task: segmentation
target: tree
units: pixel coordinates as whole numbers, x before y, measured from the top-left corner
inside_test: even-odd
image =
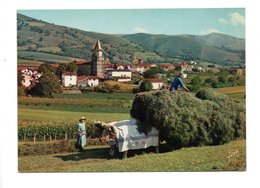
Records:
[[[30,89],[29,94],[37,96],[45,97],[49,97],[50,98],[55,96],[53,95],[61,92],[61,86],[59,83],[59,81],[55,74],[49,71],[48,71],[44,73],[42,77],[40,77],[39,81],[34,87]]]
[[[77,70],[77,66],[75,62],[71,62],[67,64],[66,70],[69,72],[76,72]]]
[[[26,88],[27,87],[23,86],[22,82],[24,81],[24,77],[22,73],[19,71],[18,71],[17,75],[18,74],[17,78],[18,80],[17,79],[18,89],[18,96],[22,96],[26,95]]]
[[[145,72],[144,72],[143,76],[146,78],[156,78],[159,73],[164,74],[165,72],[162,67],[156,66],[157,67],[152,67]]]
[[[139,89],[141,93],[142,92],[151,91],[153,87],[151,82],[149,81],[143,81],[141,84]]]
[[[39,72],[44,73],[49,72],[54,73],[55,72],[55,68],[53,68],[50,64],[44,63],[40,65],[39,68]]]
[[[190,84],[190,86],[191,84],[190,89],[194,92],[198,91],[199,88],[201,88],[203,83],[201,82],[203,82],[201,78],[198,76],[196,77],[195,77],[191,80]]]
[[[217,78],[220,83],[226,84],[227,82],[228,77],[225,75],[219,75],[218,78]]]
[[[61,79],[62,74],[66,71],[67,64],[63,63],[61,65],[60,63],[56,70],[55,74]]]

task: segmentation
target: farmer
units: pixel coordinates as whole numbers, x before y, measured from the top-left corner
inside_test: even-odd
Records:
[[[185,91],[189,92],[189,90],[184,84],[181,78],[183,75],[183,73],[178,73],[175,77],[173,81],[172,82],[170,89],[170,91],[177,91],[180,86],[182,88],[185,89]]]
[[[83,151],[84,146],[85,146],[87,141],[86,137],[86,133],[85,122],[86,118],[85,117],[81,117],[79,120],[79,122],[77,128],[77,143],[80,149],[80,151]]]

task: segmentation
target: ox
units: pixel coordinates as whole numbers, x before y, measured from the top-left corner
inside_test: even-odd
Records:
[[[150,132],[146,134],[138,132],[137,125],[137,120],[133,119],[128,119],[130,120],[126,120],[108,123],[100,122],[100,121],[95,123],[95,126],[91,137],[94,138],[99,138],[100,142],[105,142],[112,147],[110,147],[109,157],[111,157],[115,156],[115,149],[118,149],[119,153],[123,153],[123,159],[127,158],[127,154],[128,150],[147,149],[145,148],[151,147],[155,147],[155,152],[158,153],[159,151],[159,132],[157,129],[153,128]]]

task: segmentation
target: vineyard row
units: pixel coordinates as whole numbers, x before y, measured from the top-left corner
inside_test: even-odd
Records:
[[[75,133],[77,130],[77,123],[75,122],[23,122],[18,122],[18,140],[21,141],[35,141],[33,142],[40,141],[45,141],[50,140],[48,141],[57,140],[61,140],[65,139],[66,140],[71,139],[75,139]],[[86,128],[87,136],[91,135],[93,128],[94,123],[92,122],[87,122],[86,124]]]

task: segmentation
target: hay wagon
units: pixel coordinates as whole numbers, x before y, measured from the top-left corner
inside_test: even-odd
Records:
[[[93,136],[99,138],[101,142],[105,142],[112,147],[110,147],[109,158],[114,157],[117,152],[115,151],[117,151],[121,154],[123,159],[126,158],[129,150],[139,150],[141,149],[143,151],[148,148],[154,148],[154,150],[157,154],[159,151],[159,132],[156,128],[152,127],[152,129],[149,133],[145,134],[146,133],[140,133],[137,128],[138,128],[136,119],[128,119],[130,120],[126,120],[108,123],[100,122],[96,122]]]

